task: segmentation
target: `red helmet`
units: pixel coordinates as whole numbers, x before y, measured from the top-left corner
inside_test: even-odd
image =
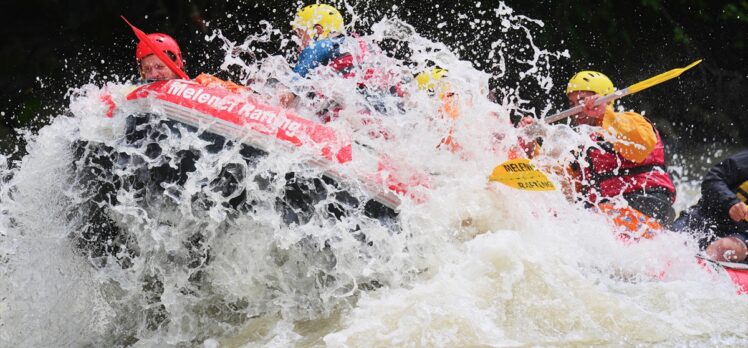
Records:
[[[176,65],[181,69],[183,66],[181,51],[177,43],[171,36],[161,33],[153,33],[148,35],[152,42],[161,50],[174,56]],[[145,42],[141,41],[137,44],[135,56],[138,61],[149,55],[153,54],[153,51]]]

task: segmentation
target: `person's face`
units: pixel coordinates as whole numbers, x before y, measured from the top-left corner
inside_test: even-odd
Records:
[[[162,80],[177,79],[180,77],[168,68],[156,55],[152,54],[141,59],[140,64],[140,68],[141,78],[147,80]]]
[[[591,91],[573,91],[567,95],[569,102],[570,107],[575,107],[579,105],[584,105],[585,99],[592,96],[596,95],[596,93]],[[583,113],[580,113],[576,115],[571,117],[572,121],[575,125],[589,125],[596,126],[601,121],[596,118],[589,117]]]

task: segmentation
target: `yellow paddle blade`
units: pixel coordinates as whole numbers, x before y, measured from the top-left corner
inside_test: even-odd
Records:
[[[698,60],[685,67],[681,68],[677,68],[655,76],[643,81],[637,83],[628,87],[629,94],[632,94],[679,76],[685,71],[690,69],[701,62],[703,60]]]
[[[495,167],[492,173],[489,177],[489,180],[499,182],[513,188],[532,191],[551,191],[555,190],[555,186],[544,173],[535,169],[530,163],[530,159],[514,159],[505,162]]]

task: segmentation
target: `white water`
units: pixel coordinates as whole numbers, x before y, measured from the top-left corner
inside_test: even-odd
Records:
[[[454,126],[454,137],[464,150],[456,154],[435,148],[451,125],[439,117],[440,101],[406,83],[405,113],[384,116],[379,126],[361,125],[363,98],[354,92],[355,82],[320,73],[309,80],[294,81],[280,59],[267,59],[264,65],[245,65],[247,76],[263,82],[269,75],[297,89],[322,90],[343,105],[339,119],[329,125],[396,159],[406,159],[409,166],[434,174],[426,203],[404,200],[396,227],[385,226],[356,212],[339,221],[319,215],[306,224],[289,226],[283,222],[273,202],[283,198],[280,180],[263,189],[253,177],[292,171],[317,176],[316,169],[299,164],[310,154],[276,152],[252,166],[245,165],[234,147],[211,154],[193,133],[159,142],[168,159],[181,150],[197,150],[201,156],[185,185],[143,198],[127,187],[116,190],[118,204],[104,207],[120,229],[132,236],[138,253],[125,268],[111,255],[103,267],[100,259],[90,259],[74,245],[86,222],[86,204],[93,194],[75,183],[73,144],[79,140],[96,141],[137,156],[145,150],[121,145],[127,106],[109,120],[98,98],[103,89],[90,84],[75,92],[70,105],[71,116],[61,116],[30,139],[27,157],[3,171],[0,209],[0,346],[277,346],[423,346],[728,345],[748,345],[748,296],[739,296],[724,274],[709,274],[694,262],[696,246],[683,235],[663,234],[650,241],[624,246],[604,218],[567,202],[560,191],[544,193],[518,191],[485,181],[493,166],[503,161],[517,134],[508,121],[509,110],[525,108],[520,89],[507,87],[497,105],[486,100],[488,75],[461,60],[445,46],[421,37],[405,24],[392,20],[376,23],[371,39],[394,38],[409,43],[415,67],[405,67],[383,56],[373,60],[391,71],[394,79],[406,79],[424,68],[428,59],[449,70],[448,82],[458,94],[461,117]],[[526,69],[516,79],[534,79],[552,84],[547,72],[553,61],[565,55],[543,50],[530,40],[540,25],[502,6],[495,11],[500,30],[518,33],[528,41],[496,43],[488,62],[519,65]],[[228,200],[208,187],[221,168],[233,162],[248,173],[241,181],[254,203],[251,210],[237,215],[219,204]],[[559,125],[547,129],[540,165],[565,161],[568,151],[587,138]],[[318,99],[298,104],[300,114],[313,119]],[[266,85],[253,86],[272,103],[278,100]],[[118,92],[127,86],[107,85],[119,105],[125,105]],[[367,136],[380,127],[388,130],[391,140]],[[136,165],[116,168],[122,176],[138,174]],[[534,52],[529,59],[519,58],[518,47]],[[389,113],[395,113],[397,98],[387,98]],[[202,246],[191,246],[191,237],[202,236]],[[352,186],[349,191],[360,197],[362,190]]]

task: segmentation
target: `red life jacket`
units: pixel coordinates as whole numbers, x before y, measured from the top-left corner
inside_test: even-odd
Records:
[[[355,77],[354,66],[354,62],[360,64],[368,52],[369,51],[369,47],[367,43],[356,35],[352,33],[351,37],[357,40],[359,44],[355,57],[352,53],[348,52],[344,53],[338,57],[330,61],[327,65],[337,71],[345,78],[350,78]],[[338,118],[338,114],[341,109],[340,105],[336,105],[330,109],[318,115],[322,123],[327,123]],[[324,97],[324,93],[317,92],[317,97]],[[363,86],[363,82],[358,82],[359,86]]]
[[[590,203],[595,203],[602,199],[631,193],[666,192],[670,197],[672,203],[675,199],[675,188],[666,168],[664,146],[658,131],[654,129],[657,140],[655,147],[643,162],[639,163],[628,160],[614,150],[612,144],[608,142],[603,142],[602,137],[598,135],[593,135],[593,140],[597,141],[600,148],[588,148],[586,155],[586,167],[579,171],[582,192]]]
[[[363,72],[363,76],[357,77],[357,72],[355,67],[362,64],[367,59],[373,55],[381,54],[381,52],[376,46],[372,47],[362,38],[355,34],[345,39],[354,39],[359,45],[353,51],[344,53],[329,62],[328,66],[340,73],[345,78],[357,78],[357,85],[362,90],[369,88],[376,90],[385,91],[401,97],[405,95],[399,84],[390,86],[391,74],[381,70],[369,67]],[[318,116],[323,123],[327,123],[337,118],[341,107],[339,105]],[[385,130],[381,130],[376,132],[375,138],[382,136],[386,139],[390,139],[390,134]],[[365,118],[364,124],[369,124],[374,122]],[[318,91],[317,96],[323,96]]]
[[[341,73],[344,78],[356,78],[355,64],[360,64],[372,55],[381,54],[375,47],[370,47],[366,41],[355,34],[351,34],[351,38],[355,39],[358,43],[358,49],[353,53],[347,52],[336,58],[330,61],[329,66]],[[381,69],[370,68],[366,69],[358,81],[359,87],[371,87],[382,90],[388,91],[392,94],[402,97],[404,93],[399,83],[391,85],[391,74]]]
[[[346,78],[354,77],[355,73],[353,72],[354,62],[362,62],[365,58],[369,50],[368,44],[362,39],[357,36],[353,35],[351,37],[358,41],[359,46],[355,53],[355,55],[349,52],[345,53],[329,62],[329,66],[342,74]],[[369,75],[368,69],[365,75]]]

